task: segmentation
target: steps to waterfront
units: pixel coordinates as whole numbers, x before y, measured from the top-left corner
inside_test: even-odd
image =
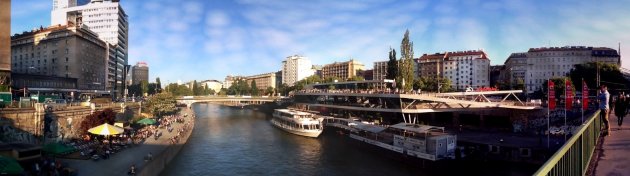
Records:
[[[609,118],[610,120],[610,124],[611,136],[604,136],[601,153],[597,162],[594,174],[596,176],[630,176],[630,119],[627,117],[625,117],[622,126],[618,126],[617,121],[618,118],[612,113]]]

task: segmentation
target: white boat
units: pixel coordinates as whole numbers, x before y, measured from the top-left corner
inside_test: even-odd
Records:
[[[323,131],[322,118],[317,118],[311,113],[293,110],[287,109],[274,109],[273,117],[270,121],[273,125],[290,133],[302,136],[317,138]]]

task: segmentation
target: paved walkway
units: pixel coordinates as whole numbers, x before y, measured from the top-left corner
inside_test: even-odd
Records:
[[[170,143],[169,144],[169,139],[177,134],[177,130],[182,128],[184,124],[182,123],[173,123],[172,125],[174,128],[173,132],[169,133],[166,129],[159,129],[163,135],[156,140],[152,136],[146,139],[144,143],[123,150],[118,153],[114,154],[108,159],[102,159],[97,161],[87,160],[62,159],[62,162],[69,164],[70,167],[77,169],[79,176],[87,175],[94,176],[98,176],[127,175],[128,170],[132,164],[136,164],[136,173],[138,173],[145,163],[144,158],[150,151],[154,157],[164,151]],[[193,120],[191,110],[184,108],[181,113],[187,113],[190,115],[184,119],[187,122]]]
[[[604,136],[604,141],[602,147],[603,150],[596,167],[595,172],[595,176],[630,176],[630,121],[629,116],[626,116],[623,123],[621,127],[617,125],[617,117],[611,114],[610,118],[611,136]]]

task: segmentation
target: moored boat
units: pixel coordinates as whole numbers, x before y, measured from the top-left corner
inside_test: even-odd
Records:
[[[306,112],[288,109],[274,109],[273,117],[270,121],[273,125],[290,133],[302,136],[317,138],[323,131],[322,118],[317,118],[314,114]]]

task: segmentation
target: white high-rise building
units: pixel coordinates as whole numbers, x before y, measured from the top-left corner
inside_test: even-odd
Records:
[[[447,52],[444,60],[443,71],[443,76],[451,80],[453,88],[457,90],[464,90],[468,87],[471,87],[475,89],[482,87],[489,87],[490,82],[489,77],[490,60],[489,59],[484,51],[457,51],[455,52]]]
[[[374,62],[373,71],[373,80],[383,80],[385,79],[387,75],[388,61],[381,61],[377,62]]]
[[[289,86],[293,86],[295,82],[301,80],[314,74],[314,70],[312,68],[312,64],[310,60],[306,57],[297,55],[289,56],[282,63],[282,83]]]
[[[123,86],[126,75],[123,71],[128,63],[128,17],[120,5],[119,0],[92,0],[88,3],[84,0],[80,0],[77,4],[77,0],[53,0],[53,9],[51,13],[51,26],[56,25],[66,25],[70,22],[80,26],[84,26],[97,34],[99,38],[109,44],[109,54],[107,60],[108,67],[106,71],[107,77],[107,90],[112,90],[115,97],[118,94],[122,93]]]
[[[505,62],[505,69],[507,73],[507,78],[512,85],[516,85],[521,80],[524,84],[524,88],[527,93],[532,93],[539,90],[542,90],[542,86],[548,79],[568,76],[574,65],[592,62],[601,62],[620,65],[620,56],[616,49],[601,47],[571,46],[564,47],[553,47],[531,48],[526,52],[522,53],[513,53]]]

